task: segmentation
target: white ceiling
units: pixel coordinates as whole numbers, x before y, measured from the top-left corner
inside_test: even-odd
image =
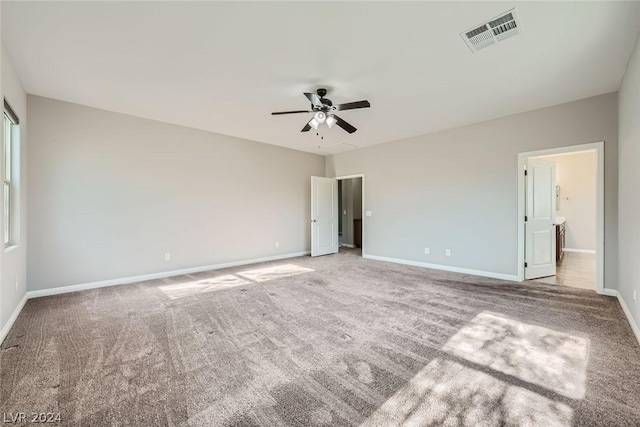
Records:
[[[458,2],[454,3],[390,2],[255,2],[2,2],[2,39],[28,93],[302,150],[326,154],[372,145],[539,108],[617,90],[640,27],[640,2]],[[360,129],[351,136],[339,128],[321,129],[322,141],[314,132],[300,133],[308,115],[271,116],[270,111],[308,108],[303,92],[326,86],[335,104],[368,98],[373,108],[342,112],[341,117]],[[513,7],[517,6],[523,30],[522,34],[473,54],[458,34]]]

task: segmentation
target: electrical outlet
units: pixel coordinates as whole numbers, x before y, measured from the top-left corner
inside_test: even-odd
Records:
[[[430,254],[430,252],[429,248],[425,248],[425,253],[426,255]]]
[[[347,214],[347,210],[344,210],[343,213],[344,216],[348,215]]]
[[[447,256],[451,256],[451,251],[450,249],[446,249],[445,251],[445,255]]]
[[[275,248],[279,248],[279,242],[275,242]]]
[[[171,259],[171,253],[169,252],[167,253],[165,253],[165,261],[170,261]]]
[[[18,279],[16,279],[15,282],[15,290],[17,293],[18,289]],[[634,294],[634,302],[635,300],[635,292]]]

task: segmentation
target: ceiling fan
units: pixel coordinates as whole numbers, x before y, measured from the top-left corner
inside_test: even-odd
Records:
[[[312,128],[316,130],[321,124],[326,123],[330,129],[336,124],[349,133],[354,133],[357,129],[333,113],[336,111],[341,111],[353,109],[366,108],[370,107],[370,103],[366,100],[334,105],[331,100],[325,97],[327,90],[323,88],[318,88],[317,94],[311,93],[304,93],[311,103],[311,110],[300,110],[276,112],[272,112],[272,115],[279,115],[301,113],[314,113],[312,118],[303,128],[300,132],[307,132]]]

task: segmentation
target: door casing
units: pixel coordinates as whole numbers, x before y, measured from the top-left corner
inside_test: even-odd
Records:
[[[366,238],[367,234],[366,230],[366,226],[367,220],[365,206],[365,174],[354,174],[352,175],[347,175],[341,176],[334,178],[339,181],[343,180],[355,178],[362,178],[362,216],[361,214],[362,222],[362,239],[361,256],[365,258]]]
[[[524,225],[525,205],[525,189],[524,170],[527,158],[591,150],[595,150],[597,159],[596,172],[596,282],[596,292],[603,294],[607,293],[604,286],[604,168],[604,141],[535,151],[523,152],[518,154],[517,180],[518,184],[518,238],[517,275],[519,281],[524,281],[525,243],[525,229]]]

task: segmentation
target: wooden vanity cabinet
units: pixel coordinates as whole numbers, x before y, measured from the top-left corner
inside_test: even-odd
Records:
[[[559,263],[561,261],[563,254],[563,250],[565,246],[565,237],[566,229],[565,222],[560,224],[556,224],[556,263]]]

